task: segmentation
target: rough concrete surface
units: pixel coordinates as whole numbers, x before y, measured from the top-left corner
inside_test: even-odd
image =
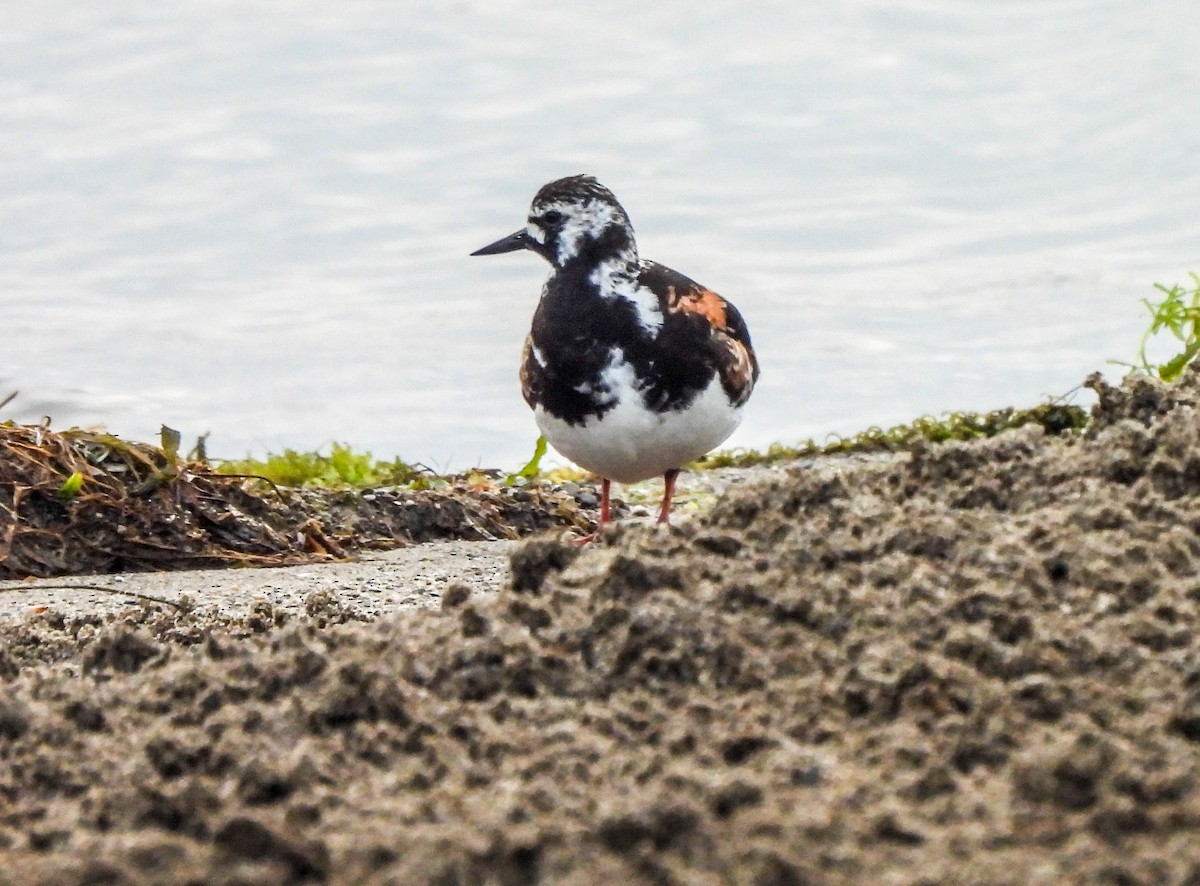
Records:
[[[433,580],[437,609],[362,606],[366,580],[216,609],[200,598],[189,612],[143,605],[103,612],[24,611],[0,625],[0,883],[343,883],[1200,884],[1200,378],[1192,372],[1174,389],[1142,379],[1101,390],[1093,424],[1081,438],[1048,438],[1036,427],[977,442],[924,447],[905,457],[819,470],[804,465],[735,488],[709,511],[665,533],[638,524],[617,529],[602,546],[581,551],[553,536],[516,544],[498,592],[452,577]]]

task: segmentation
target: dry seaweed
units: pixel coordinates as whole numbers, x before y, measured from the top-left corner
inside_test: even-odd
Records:
[[[440,538],[479,539],[512,538],[554,527],[586,528],[590,520],[570,494],[553,487],[508,488],[473,473],[470,478],[448,478],[445,487],[434,490],[294,490],[285,493],[260,483],[217,473],[204,462],[180,460],[175,439],[164,432],[164,448],[125,441],[108,434],[81,430],[55,432],[46,426],[0,424],[0,578],[233,566],[270,566],[341,557],[362,547],[379,548]]]

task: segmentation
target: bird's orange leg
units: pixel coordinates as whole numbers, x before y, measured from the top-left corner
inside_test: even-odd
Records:
[[[610,496],[611,483],[608,479],[602,478],[601,483],[601,497],[599,518],[595,531],[576,540],[574,544],[585,545],[596,541],[607,526],[611,523]]]
[[[674,494],[676,481],[679,471],[677,468],[666,472],[664,476],[664,489],[662,501],[657,522],[660,524],[668,524],[671,511],[672,502]]]
[[[597,534],[611,522],[610,503],[610,494],[611,482],[607,479],[602,479],[601,484],[601,499],[600,512],[597,529]]]

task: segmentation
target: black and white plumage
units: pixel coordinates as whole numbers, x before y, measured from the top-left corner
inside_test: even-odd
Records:
[[[639,258],[630,219],[613,194],[591,176],[561,178],[542,187],[534,197],[526,227],[472,254],[489,255],[527,249],[544,257],[552,266],[526,340],[520,374],[523,393],[543,434],[559,453],[602,478],[601,528],[609,521],[609,482],[628,483],[662,475],[666,482],[659,522],[668,521],[676,474],[682,467],[720,445],[735,429],[760,372],[746,325],[736,308],[717,294],[667,267]]]

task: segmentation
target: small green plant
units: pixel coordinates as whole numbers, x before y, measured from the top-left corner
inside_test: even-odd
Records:
[[[1139,368],[1167,382],[1173,381],[1200,351],[1200,275],[1191,272],[1192,284],[1190,289],[1186,286],[1177,284],[1169,289],[1160,283],[1153,284],[1163,295],[1162,300],[1143,299],[1143,303],[1151,315],[1151,323],[1143,336],[1138,352]],[[1147,348],[1151,340],[1165,330],[1183,345],[1183,349],[1164,363],[1153,363],[1147,355]]]
[[[160,428],[160,445],[163,452],[167,459],[169,465],[173,465],[178,459],[179,449],[182,437],[179,431],[169,427],[164,424]]]
[[[510,486],[515,485],[522,480],[532,480],[537,478],[540,472],[540,465],[542,458],[546,455],[548,448],[547,439],[543,436],[539,436],[536,442],[533,455],[525,465],[515,473],[507,475],[506,484]]]
[[[328,460],[329,464],[337,478],[343,483],[353,486],[360,486],[369,484],[374,473],[374,460],[369,452],[355,452],[348,446],[334,443]]]
[[[82,487],[84,476],[80,471],[74,471],[62,484],[57,491],[58,497],[65,500],[69,500],[77,496]]]

